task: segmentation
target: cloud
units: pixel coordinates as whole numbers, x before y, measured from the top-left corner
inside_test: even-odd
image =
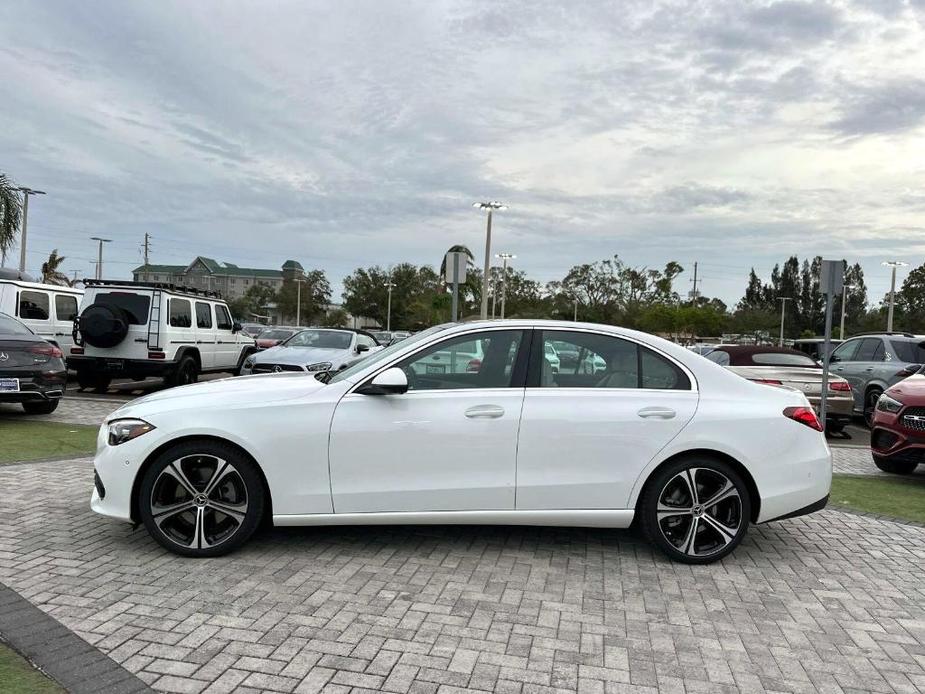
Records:
[[[849,96],[840,117],[832,123],[832,127],[842,134],[849,136],[896,133],[917,128],[925,121],[925,80],[919,79],[892,80],[882,84],[859,88]]]

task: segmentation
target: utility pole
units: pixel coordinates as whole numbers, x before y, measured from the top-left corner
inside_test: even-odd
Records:
[[[111,239],[106,239],[98,237],[91,237],[91,240],[99,241],[98,250],[98,257],[96,271],[96,279],[102,279],[102,254],[103,244],[106,243],[111,242]]]
[[[392,290],[395,284],[389,279],[385,286],[386,286],[388,292],[387,305],[387,322],[386,331],[391,332],[390,324],[391,318],[391,302]]]
[[[516,258],[516,256],[510,253],[503,252],[495,256],[502,259],[501,291],[501,312],[500,316],[503,320],[505,317],[506,295],[506,277],[508,264],[508,260]]]
[[[886,261],[881,264],[892,268],[891,279],[891,286],[889,300],[887,327],[887,332],[893,332],[893,323],[895,298],[896,269],[899,267],[903,267],[908,265],[908,263],[901,261]]]
[[[778,297],[778,300],[781,301],[781,321],[779,342],[779,346],[783,347],[784,337],[784,328],[785,312],[786,302],[792,300],[792,297]]]
[[[691,300],[695,305],[698,298],[697,283],[698,285],[698,263],[696,260],[694,263],[693,277],[692,281],[693,287],[689,295],[689,297]]]
[[[144,281],[148,280],[149,251],[150,249],[150,238],[149,233],[146,232],[144,235],[143,252],[144,265],[145,269],[144,272]]]
[[[577,318],[578,310],[579,300],[577,296],[575,296],[574,299],[574,307],[573,322],[577,322]]]
[[[847,295],[849,290],[855,288],[855,285],[844,284],[841,299],[841,315],[840,326],[839,339],[844,340],[846,312]]]
[[[45,195],[45,191],[36,190],[25,187],[19,187],[18,190],[23,193],[23,204],[22,223],[20,243],[20,257],[19,272],[25,272],[26,262],[27,234],[28,207],[30,195]]]
[[[296,326],[301,327],[300,315],[301,303],[301,284],[306,280],[299,278],[295,280],[297,284],[297,295],[296,318]]]
[[[495,210],[504,210],[508,208],[498,201],[475,202],[472,206],[482,210],[487,210],[486,240],[481,308],[480,316],[482,320],[488,319],[488,295],[491,249],[490,250],[491,242],[492,215]]]

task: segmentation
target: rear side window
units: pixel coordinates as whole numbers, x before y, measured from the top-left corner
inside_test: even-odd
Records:
[[[754,353],[751,358],[753,363],[757,365],[786,366],[811,367],[818,368],[818,364],[811,358],[803,354],[795,354],[770,352],[768,353]]]
[[[143,294],[139,294],[120,292],[111,292],[109,293],[99,293],[95,295],[93,303],[97,305],[105,305],[120,309],[128,319],[129,324],[136,325],[143,325],[147,323],[150,303],[150,296]]]
[[[714,350],[706,355],[705,355],[707,359],[722,366],[726,366],[730,365],[731,361],[729,353],[721,350]]]
[[[223,330],[232,330],[233,324],[230,314],[226,306],[217,303],[215,306],[217,328]]]
[[[654,352],[646,348],[640,346],[640,386],[645,389],[690,390],[691,386],[689,378],[677,365]]]
[[[912,363],[920,363],[925,364],[925,343],[917,343],[916,342],[898,341],[890,341],[891,348],[896,358],[901,361]]]
[[[29,291],[21,291],[19,297],[19,317],[24,319],[39,320],[48,320],[50,316],[50,304],[49,295],[43,292]]]
[[[212,316],[211,307],[209,303],[196,302],[196,312],[197,328],[201,328],[208,329],[212,327]]]
[[[190,303],[188,300],[171,298],[169,302],[169,323],[170,327],[188,328],[192,326],[191,311]]]
[[[856,353],[854,359],[856,361],[882,361],[884,357],[883,341],[879,338],[866,338],[861,341],[861,344]]]
[[[55,309],[57,319],[63,321],[73,321],[77,314],[78,308],[77,301],[74,296],[66,295],[55,295]]]

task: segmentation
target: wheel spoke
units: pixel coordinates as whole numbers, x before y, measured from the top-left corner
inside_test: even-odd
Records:
[[[247,503],[233,505],[209,500],[207,507],[231,517],[240,524],[244,519],[247,509]]]
[[[727,479],[722,489],[705,501],[703,503],[704,508],[709,508],[729,498],[734,497],[738,498],[739,494],[734,485]]]
[[[167,517],[172,516],[195,507],[193,501],[189,500],[165,506],[153,505],[151,509],[153,518],[157,519],[161,518],[163,522]]]
[[[690,492],[691,504],[695,506],[699,504],[698,496],[695,478],[696,476],[697,468],[691,468],[686,470],[682,473],[682,477],[687,484]]]
[[[657,509],[657,516],[659,520],[666,518],[678,516],[690,516],[693,512],[693,507],[687,507],[671,506],[663,503],[659,503]]]
[[[195,546],[201,549],[207,548],[211,546],[205,536],[205,507],[198,507],[196,510],[196,519],[195,528],[192,541],[191,546]]]
[[[162,474],[166,474],[174,478],[187,492],[191,497],[195,497],[197,493],[194,486],[187,478],[185,474],[182,470],[182,466],[178,465],[179,461],[171,462],[163,471]]]
[[[702,518],[706,524],[716,530],[723,540],[723,546],[729,543],[735,536],[737,529],[727,526],[708,514],[705,514]]]
[[[691,556],[697,556],[696,547],[697,532],[699,527],[699,518],[695,517],[692,517],[691,523],[686,536],[685,536],[681,551]]]
[[[203,493],[208,497],[226,472],[227,469],[229,473],[235,469],[229,465],[226,461],[220,459],[216,459],[217,462],[215,470],[210,480],[207,482],[206,487]]]

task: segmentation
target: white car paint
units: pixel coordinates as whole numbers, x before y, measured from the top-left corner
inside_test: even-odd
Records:
[[[133,401],[109,416],[101,428],[95,467],[108,492],[103,500],[94,490],[91,507],[99,513],[126,521],[132,520],[131,495],[145,463],[164,446],[184,437],[210,436],[230,441],[249,453],[264,472],[272,499],[273,521],[280,526],[367,523],[503,523],[628,527],[644,482],[662,462],[687,451],[716,451],[739,461],[753,479],[759,498],[758,522],[774,519],[823,499],[829,492],[832,459],[823,435],[782,415],[783,408],[809,406],[802,393],[751,383],[677,345],[651,335],[611,326],[565,322],[508,320],[440,326],[396,344],[351,369],[343,379],[326,385],[309,374],[260,375],[180,387]],[[693,384],[688,391],[618,388],[513,388],[433,390],[391,395],[359,395],[353,390],[411,354],[449,338],[489,330],[536,329],[591,331],[638,343],[680,365]],[[108,423],[123,418],[141,418],[156,428],[117,447],[106,443]]]

